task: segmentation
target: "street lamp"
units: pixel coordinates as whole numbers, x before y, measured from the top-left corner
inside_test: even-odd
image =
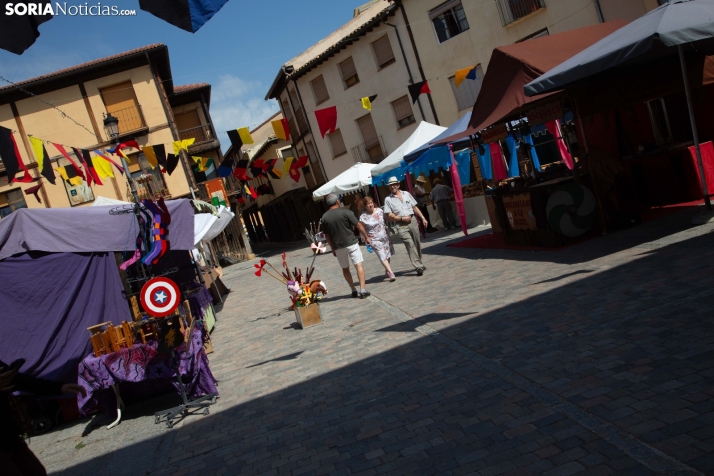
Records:
[[[119,144],[119,120],[110,113],[107,113],[103,121],[106,134],[115,144]],[[134,198],[135,203],[139,204],[139,200],[133,178],[131,175],[128,164],[123,154],[117,153],[120,157],[123,166],[126,173],[127,180],[129,184],[131,192]]]

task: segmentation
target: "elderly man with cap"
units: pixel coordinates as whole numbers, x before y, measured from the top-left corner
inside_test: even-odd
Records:
[[[417,200],[408,192],[399,190],[400,183],[395,176],[389,178],[388,183],[391,194],[384,200],[384,211],[389,220],[395,222],[397,226],[397,233],[402,240],[406,248],[410,260],[416,271],[418,276],[421,276],[426,268],[422,265],[421,256],[422,258],[419,230],[415,217],[423,223],[424,227],[428,227],[428,222],[418,207]]]
[[[431,223],[428,208],[429,194],[425,190],[423,186],[427,181],[423,175],[420,175],[416,180],[416,182],[413,188],[414,194],[417,199],[418,203],[418,207],[422,214],[428,221],[428,225],[425,230],[428,234],[437,231]]]
[[[334,194],[330,194],[325,197],[326,204],[329,208],[323,215],[321,221],[326,238],[334,256],[336,256],[342,269],[344,278],[352,289],[352,297],[364,299],[371,294],[365,290],[365,274],[363,266],[363,257],[353,230],[357,230],[367,244],[371,243],[363,225],[359,223],[354,213],[348,209],[340,207],[339,198]],[[353,264],[357,272],[360,287],[359,291],[355,288],[349,265]]]

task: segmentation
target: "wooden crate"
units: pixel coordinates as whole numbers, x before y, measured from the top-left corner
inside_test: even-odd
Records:
[[[295,311],[297,323],[302,329],[318,324],[322,322],[321,316],[319,308],[319,304],[314,303],[306,307],[295,307]]]

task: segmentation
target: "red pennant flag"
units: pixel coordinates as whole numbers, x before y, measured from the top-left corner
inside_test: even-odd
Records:
[[[428,85],[428,81],[423,81],[407,86],[413,103],[415,103],[418,98],[421,94],[431,93]]]
[[[38,194],[43,184],[40,179],[37,185],[31,187],[24,190],[25,194],[28,195],[33,194],[39,203],[43,203],[42,202]]]
[[[71,164],[79,177],[86,181],[85,176],[78,164],[73,160],[61,144],[52,143],[55,147]]]
[[[337,116],[337,111],[336,106],[332,106],[327,108],[315,111],[315,113],[319,128],[322,137],[324,140],[325,134],[334,132],[336,130]]]
[[[249,186],[249,189],[251,196],[254,200],[257,199],[258,196],[256,191],[255,190],[252,186]]]
[[[292,179],[297,183],[299,182],[301,174],[300,175],[300,170],[297,168],[293,168],[291,167],[289,171],[289,174]]]

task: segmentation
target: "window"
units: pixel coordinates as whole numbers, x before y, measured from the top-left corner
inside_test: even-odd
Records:
[[[122,134],[141,129],[146,127],[131,81],[127,81],[113,86],[100,89],[100,92],[107,111],[119,120],[119,132]]]
[[[304,113],[302,109],[300,100],[295,90],[291,88],[288,92],[290,97],[291,104],[293,106],[298,129],[293,131],[291,124],[291,135],[297,138],[300,132],[306,132],[308,129]]]
[[[517,20],[541,9],[545,7],[544,0],[496,0],[497,7],[500,15],[503,27]]]
[[[339,64],[339,67],[343,81],[345,90],[356,84],[359,83],[359,78],[356,71],[352,56],[345,61]]]
[[[429,17],[433,24],[436,34],[438,42],[441,43],[469,29],[469,25],[462,5],[461,0],[450,0],[429,12]]]
[[[138,194],[140,198],[150,198],[159,195],[164,196],[168,195],[168,190],[163,180],[162,175],[158,166],[152,169],[151,165],[146,158],[142,151],[138,153],[128,154],[129,159],[128,164],[131,175],[135,182]],[[207,174],[211,169],[204,172]]]
[[[415,122],[415,118],[409,98],[405,96],[391,103],[399,129]]]
[[[332,133],[328,135],[332,150],[333,154],[333,159],[346,153],[346,147],[340,130],[339,129]]]
[[[457,106],[459,111],[472,108],[474,106],[482,85],[482,79],[484,75],[483,71],[480,65],[477,65],[476,75],[478,80],[464,79],[458,88],[455,85],[455,77],[448,78],[456,100]]]
[[[395,58],[389,39],[388,35],[383,36],[383,37],[372,43],[372,46],[376,57],[378,68],[381,69],[395,62]]]
[[[315,99],[316,104],[318,105],[326,101],[330,98],[324,79],[322,74],[315,79],[311,81],[311,84]]]
[[[23,195],[22,189],[16,189],[0,194],[0,218],[3,218],[15,211],[22,208],[27,208]]]
[[[659,98],[646,102],[648,109],[652,125],[655,138],[657,145],[661,145],[673,142],[673,137],[664,100],[663,98]]]
[[[288,157],[295,157],[293,150],[291,146],[289,146],[278,150],[280,154],[280,156],[284,159]]]

